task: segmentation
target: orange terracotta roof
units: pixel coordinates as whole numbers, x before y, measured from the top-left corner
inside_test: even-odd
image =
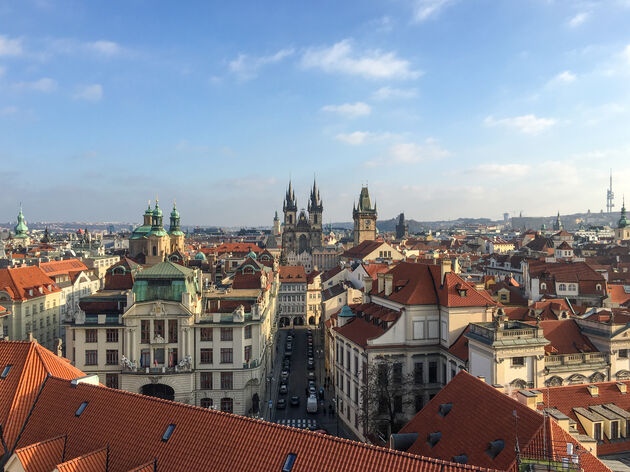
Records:
[[[25,300],[60,291],[52,279],[45,274],[39,267],[33,266],[24,266],[24,267],[0,269],[0,291],[4,291],[8,293],[13,300]]]
[[[87,271],[88,267],[83,263],[77,259],[66,259],[68,260],[53,261],[40,263],[39,267],[40,267],[45,274],[50,277],[63,274],[68,274],[71,272],[83,271]]]
[[[279,271],[279,278],[281,282],[291,282],[289,283],[305,282],[307,281],[306,274],[304,266],[280,266]]]
[[[341,254],[341,257],[356,259],[363,259],[383,245],[385,244],[384,241],[365,240],[358,245],[347,250]]]
[[[50,472],[54,469],[56,465],[63,461],[63,456],[65,441],[65,435],[63,435],[43,441],[32,444],[16,450],[15,453],[25,471],[26,472]]]
[[[368,263],[364,264],[363,263],[363,267],[370,277],[374,280],[376,280],[379,273],[384,273],[388,272],[391,268],[387,263]]]
[[[44,380],[48,374],[65,379],[72,379],[84,376],[85,374],[73,366],[66,360],[55,355],[35,342],[0,341],[0,370],[11,364],[11,367],[5,379],[0,381],[0,423],[3,427],[3,434],[5,442],[11,447],[16,439],[19,431],[25,420],[36,396]]]
[[[583,335],[575,320],[570,319],[564,320],[549,320],[541,321],[540,325],[543,330],[544,337],[550,341],[549,345],[545,346],[545,352],[552,355],[559,354],[570,354],[584,352],[598,352],[598,350],[585,335]]]
[[[155,465],[156,467],[155,461],[151,461],[139,466],[128,471],[129,472],[154,472],[155,470]]]
[[[469,357],[468,338],[464,335],[470,331],[470,323],[453,343],[450,347],[449,350],[450,353],[462,361],[467,362]]]
[[[280,470],[290,452],[296,456],[292,472],[339,470],[347,472],[365,472],[391,470],[403,472],[455,472],[459,470],[479,470],[470,467],[383,448],[249,418],[88,384],[79,384],[73,387],[68,381],[50,378],[44,387],[21,437],[20,446],[34,443],[54,435],[59,431],[66,431],[68,435],[66,450],[68,457],[79,457],[109,445],[109,472],[125,472],[147,464],[156,457],[158,469],[170,472],[212,470],[262,471]],[[167,441],[162,439],[169,424],[176,425]],[[79,417],[74,414],[83,401],[88,403]]]
[[[58,472],[101,472],[106,470],[108,459],[108,447],[104,447],[88,453],[57,465]]]
[[[630,288],[626,289],[627,286],[621,285],[608,285],[608,293],[612,303],[623,305],[630,301]]]

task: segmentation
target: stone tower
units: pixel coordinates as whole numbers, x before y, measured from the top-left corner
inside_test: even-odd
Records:
[[[22,206],[20,205],[19,213],[18,213],[16,226],[14,227],[15,235],[13,237],[15,246],[28,247],[30,244],[30,237],[28,232],[29,230],[24,217],[22,210]]]
[[[399,214],[399,220],[397,225],[396,226],[396,238],[400,240],[400,239],[404,239],[408,237],[408,224],[406,223],[404,213]]]
[[[275,237],[279,237],[281,234],[281,227],[280,222],[277,211],[276,211],[274,216],[273,223],[272,235]]]
[[[184,252],[184,234],[181,230],[180,225],[180,213],[177,211],[175,201],[173,207],[170,217],[170,224],[168,233],[171,241],[171,246],[170,253],[177,251]]]
[[[556,220],[554,223],[553,228],[554,231],[562,231],[563,229],[563,225],[561,220],[560,219],[560,213],[558,212]]]
[[[361,191],[358,205],[353,205],[354,235],[354,245],[356,246],[366,240],[376,240],[376,227],[377,213],[376,204],[372,207],[367,186],[363,186]]]
[[[315,182],[312,189],[308,204],[308,215],[305,210],[301,210],[298,217],[298,207],[291,181],[288,186],[283,206],[284,216],[284,227],[282,231],[282,251],[287,256],[292,253],[298,255],[304,252],[311,253],[312,249],[322,247],[322,221],[323,207],[317,186]]]
[[[323,225],[322,221],[323,209],[323,205],[316,182],[314,179],[313,187],[311,191],[308,207],[310,230],[310,248],[318,248],[322,246],[322,233]]]

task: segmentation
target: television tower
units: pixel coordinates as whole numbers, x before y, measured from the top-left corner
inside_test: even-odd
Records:
[[[613,201],[614,197],[614,194],[612,188],[612,170],[611,168],[610,175],[610,181],[609,188],[607,191],[607,202],[606,206],[607,210],[608,213],[612,213],[614,205]]]

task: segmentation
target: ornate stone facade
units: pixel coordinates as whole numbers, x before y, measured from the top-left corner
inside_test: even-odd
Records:
[[[184,248],[184,234],[180,228],[180,216],[174,204],[170,217],[170,226],[167,233],[163,226],[163,214],[156,199],[155,207],[152,211],[150,204],[144,214],[144,219],[143,224],[135,229],[130,236],[129,245],[130,256],[138,261],[151,265],[156,264],[167,259],[168,255],[178,251],[183,252]]]
[[[291,253],[298,255],[304,252],[311,253],[313,249],[322,247],[322,222],[323,206],[316,183],[313,184],[308,205],[308,215],[305,210],[301,210],[298,217],[298,207],[291,181],[288,186],[283,206],[284,216],[284,226],[282,234],[282,249],[286,256]]]

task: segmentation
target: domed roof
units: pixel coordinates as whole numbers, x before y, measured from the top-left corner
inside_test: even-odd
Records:
[[[181,216],[176,208],[176,206],[174,202],[172,213],[171,211],[171,215],[170,213],[171,218],[178,218]]]
[[[338,315],[338,317],[353,317],[355,316],[351,309],[350,309],[348,305],[344,305],[344,307],[343,307]]]
[[[156,200],[155,208],[152,213],[154,217],[155,216],[158,217],[162,217],[163,214],[161,209],[160,209],[158,205],[158,201]]]
[[[145,210],[145,215],[152,215],[153,212],[150,205],[150,201],[149,199],[148,206],[148,207],[146,211]]]
[[[195,260],[199,260],[203,261],[207,260],[207,259],[204,253],[200,251],[195,255]]]
[[[255,260],[257,259],[257,257],[256,253],[252,250],[250,250],[250,251],[247,255],[248,258],[251,258]]]
[[[14,229],[17,237],[24,236],[28,232],[28,228],[25,221],[22,210],[21,206],[19,212],[17,219],[17,223]]]

